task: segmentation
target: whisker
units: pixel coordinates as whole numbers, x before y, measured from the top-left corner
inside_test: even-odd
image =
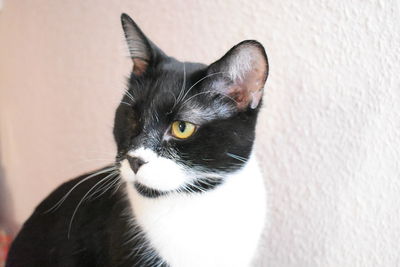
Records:
[[[113,181],[113,179],[111,179],[115,177],[110,177],[108,180],[110,181],[104,180],[105,181],[104,185],[102,185],[94,192],[87,197],[88,200],[94,199],[98,198],[108,191],[117,181]],[[94,196],[99,193],[99,195],[95,197]],[[114,172],[114,174],[117,174],[117,172]]]
[[[132,105],[126,102],[122,101],[119,103],[127,105],[132,107]]]
[[[171,113],[172,113],[172,112],[174,108],[177,104],[177,99],[174,94],[170,91],[167,92],[170,93],[174,99],[174,104],[170,110],[167,114],[167,115]]]
[[[118,178],[114,177],[115,178],[116,178],[115,180],[110,182],[111,183],[108,183],[106,188],[102,190],[104,191],[103,192],[99,194],[98,198],[99,197],[102,196],[104,194],[115,186],[120,183],[120,180]]]
[[[73,221],[76,214],[79,208],[89,194],[100,184],[105,180],[111,176],[117,174],[114,172],[110,174],[103,178],[92,187],[82,198],[79,202],[72,215],[69,225],[67,237],[68,237],[68,241],[70,238],[70,233],[72,226]]]
[[[193,88],[199,83],[207,78],[220,74],[228,73],[226,72],[215,72],[217,73],[212,73],[200,79],[191,86],[184,95],[181,100],[184,100],[185,98],[192,89]]]
[[[54,206],[44,212],[44,214],[55,211],[59,208],[72,192],[73,190],[86,181],[100,174],[102,174],[116,169],[116,167],[114,166],[109,168],[103,169],[88,176],[83,179],[73,186]]]
[[[246,163],[248,159],[244,157],[242,157],[238,155],[227,152],[226,155],[228,155],[228,156],[244,163]]]
[[[115,188],[113,192],[111,193],[112,195],[116,193],[116,191],[117,193],[119,189],[123,183],[121,179],[121,176],[118,176],[117,181],[118,179],[118,183]]]
[[[201,92],[194,95],[185,100],[186,101],[181,104],[181,108],[183,106],[189,101],[193,98],[199,95],[210,93],[212,93],[223,96],[223,97],[227,97],[228,98],[237,104],[239,103],[234,99],[228,95],[224,94],[223,93],[209,90],[210,91]]]
[[[134,102],[134,98],[132,94],[126,89],[125,90],[125,95],[133,102]]]
[[[173,110],[175,108],[176,104],[180,102],[181,101],[181,97],[183,97],[186,84],[186,71],[185,62],[183,62],[183,81],[181,89],[177,98],[176,99],[176,100],[171,110]]]
[[[206,92],[201,92],[194,95],[185,100],[181,105],[182,106],[183,106],[189,101],[193,98],[200,95],[205,94],[212,93],[216,94],[216,92],[214,91],[204,91]]]

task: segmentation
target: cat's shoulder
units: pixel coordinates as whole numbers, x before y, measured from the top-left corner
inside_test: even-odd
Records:
[[[62,184],[54,190],[39,204],[20,230],[11,247],[7,267],[22,266],[37,266],[40,262],[43,267],[52,266],[88,266],[89,262],[108,261],[107,255],[109,247],[107,239],[118,239],[120,233],[127,230],[127,223],[121,219],[123,213],[128,206],[124,198],[124,191],[121,180],[113,168],[107,167],[99,170],[87,173]],[[103,229],[112,229],[113,236]]]
[[[35,209],[34,214],[48,214],[55,213],[60,210],[69,209],[74,206],[86,195],[86,198],[91,198],[95,197],[102,193],[106,195],[110,193],[105,190],[100,193],[101,189],[107,189],[106,185],[113,183],[119,178],[112,167],[108,166],[97,170],[91,171],[69,180],[63,183],[50,192]]]
[[[7,267],[13,266],[36,266],[40,263],[43,267],[52,266],[86,266],[86,262],[96,260],[89,256],[94,253],[89,248],[90,236],[97,236],[100,241],[105,239],[103,230],[111,222],[106,218],[113,218],[112,214],[117,213],[117,209],[123,209],[123,203],[117,200],[122,199],[120,191],[114,189],[119,181],[118,175],[114,173],[112,168],[108,167],[79,176],[62,184],[54,190],[39,204],[20,230],[11,247]],[[117,203],[121,203],[119,208]]]

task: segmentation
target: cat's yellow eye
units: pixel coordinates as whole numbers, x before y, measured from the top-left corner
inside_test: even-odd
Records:
[[[186,139],[193,135],[196,129],[196,126],[193,124],[189,122],[181,121],[174,121],[171,126],[171,134],[175,137],[179,139]]]

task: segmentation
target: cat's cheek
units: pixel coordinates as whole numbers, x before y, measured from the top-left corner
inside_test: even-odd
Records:
[[[185,174],[181,167],[171,160],[159,157],[158,159],[149,162],[141,167],[137,173],[135,179],[138,182],[150,188],[155,189],[161,191],[170,191],[175,190],[183,186],[187,182],[188,178]]]
[[[171,191],[180,188],[189,181],[191,180],[186,174],[184,170],[172,160],[160,157],[158,157],[148,161],[148,163],[144,164],[139,170],[136,175],[132,170],[129,163],[126,159],[121,162],[120,173],[123,179],[128,182],[132,183],[136,181],[143,185],[148,187],[154,189],[161,191]]]

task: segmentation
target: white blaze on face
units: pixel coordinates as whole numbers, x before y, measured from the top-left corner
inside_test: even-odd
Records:
[[[143,148],[141,148],[128,152],[128,156],[137,157],[141,159],[146,163],[141,166],[136,174],[133,172],[127,159],[124,159],[121,163],[120,171],[123,178],[129,182],[138,182],[141,184],[150,188],[162,191],[169,191],[177,189],[186,183],[192,181],[182,166],[178,165],[175,161],[167,158],[158,156],[156,153],[149,149]]]

